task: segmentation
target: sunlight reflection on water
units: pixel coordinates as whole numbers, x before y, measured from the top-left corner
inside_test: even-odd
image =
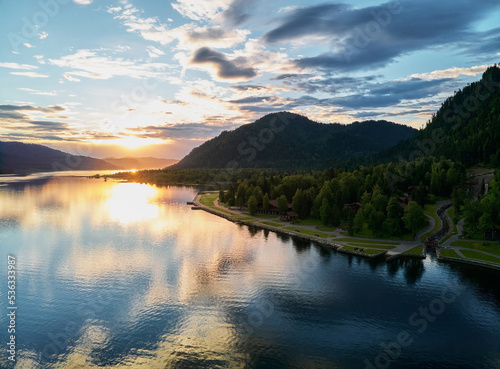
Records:
[[[454,265],[439,264],[434,260],[387,263],[376,263],[339,254],[307,242],[235,224],[201,211],[192,211],[186,203],[194,198],[196,189],[176,187],[162,188],[141,184],[66,177],[62,178],[43,178],[9,185],[0,189],[0,235],[2,258],[8,253],[16,254],[19,260],[19,367],[42,368],[108,367],[181,368],[307,368],[362,367],[364,358],[372,359],[380,350],[380,342],[394,339],[402,329],[416,334],[414,342],[390,368],[455,367],[494,368],[500,352],[500,290],[497,284],[498,274]],[[420,338],[408,323],[409,315],[439,296],[443,283],[452,280],[461,282],[467,289]],[[4,368],[6,354],[4,346],[0,350],[0,366]],[[6,286],[2,283],[0,290],[2,303],[6,294]],[[7,340],[6,331],[1,329],[0,340]]]

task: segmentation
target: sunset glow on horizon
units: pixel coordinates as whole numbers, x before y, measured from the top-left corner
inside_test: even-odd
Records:
[[[397,1],[393,2],[358,0],[347,3],[302,0],[269,2],[240,0],[175,0],[167,2],[122,0],[109,2],[98,0],[50,0],[23,2],[8,0],[0,3],[1,24],[0,57],[0,141],[17,141],[42,144],[65,151],[97,157],[137,155],[179,159],[202,142],[273,112],[291,111],[321,122],[349,123],[372,119],[383,119],[420,128],[453,92],[478,79],[488,66],[500,61],[500,4],[494,0],[468,1]]]

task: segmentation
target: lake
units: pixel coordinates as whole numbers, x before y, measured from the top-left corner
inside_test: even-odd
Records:
[[[414,368],[500,368],[500,272],[470,266],[439,263],[432,254],[425,260],[376,262],[341,254],[312,243],[233,223],[202,211],[193,211],[185,202],[194,199],[197,189],[187,187],[162,188],[141,184],[72,177],[34,177],[19,181],[12,177],[0,189],[1,308],[0,331],[0,367],[15,367],[8,359],[7,258],[13,256],[16,262],[16,368]]]

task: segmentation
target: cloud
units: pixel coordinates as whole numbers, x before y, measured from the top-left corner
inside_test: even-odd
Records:
[[[69,125],[66,123],[30,117],[30,113],[35,113],[56,114],[66,109],[62,106],[56,105],[45,107],[40,107],[29,105],[0,105],[0,123],[1,121],[0,135],[3,136],[7,135],[10,140],[17,136],[23,136],[23,138],[31,138],[40,139],[46,134],[61,134],[65,135],[70,134]]]
[[[39,39],[43,40],[43,39],[47,38],[49,34],[47,32],[43,31],[38,34]]]
[[[27,129],[32,129],[37,131],[52,132],[63,131],[67,130],[69,126],[68,125],[67,123],[56,122],[50,121],[30,121],[28,122],[31,126]]]
[[[171,4],[173,8],[177,11],[184,17],[199,21],[200,20],[206,20],[213,19],[217,14],[223,10],[228,8],[232,2],[231,0],[176,0],[175,3]]]
[[[232,129],[236,128],[236,125],[230,124],[221,126],[209,125],[205,123],[184,123],[172,124],[168,123],[160,126],[152,126],[132,128],[128,129],[130,131],[135,132],[134,135],[145,138],[157,138],[165,140],[170,139],[207,139],[215,137],[224,130]]]
[[[475,66],[468,68],[459,68],[455,67],[443,70],[438,70],[427,73],[415,74],[410,75],[409,78],[430,79],[453,78],[458,78],[460,75],[473,76],[484,73],[489,66],[490,65],[481,65],[479,66]]]
[[[316,56],[299,58],[295,62],[298,67],[342,71],[356,70],[368,67],[382,67],[392,62],[398,57],[417,50],[422,50],[437,46],[448,46],[462,42],[466,39],[472,40],[474,35],[470,33],[473,23],[488,15],[493,9],[499,6],[498,1],[486,0],[471,2],[466,0],[446,1],[423,0],[418,2],[408,1],[388,3],[362,8],[355,8],[341,4],[327,4],[297,9],[282,16],[280,25],[264,35],[263,40],[269,44],[289,42],[309,43],[313,40],[320,40],[332,50]]]
[[[191,65],[207,65],[214,70],[217,77],[223,80],[248,80],[258,76],[254,68],[246,66],[247,60],[243,58],[238,58],[230,61],[224,54],[207,47],[203,47],[195,52],[190,62]]]
[[[76,4],[83,5],[89,5],[94,1],[92,0],[73,0]]]
[[[358,77],[353,77],[345,76],[343,77],[317,76],[309,74],[283,74],[272,79],[277,80],[282,80],[284,85],[289,86],[293,89],[307,92],[308,93],[319,93],[324,92],[332,94],[345,93],[354,90],[359,90],[360,86],[366,87],[378,77],[373,75]]]
[[[37,111],[45,113],[55,113],[67,110],[63,106],[57,105],[53,105],[46,107],[40,107],[28,105],[20,105],[22,106],[14,105],[0,105],[0,111]]]
[[[169,65],[162,63],[143,63],[132,60],[127,60],[123,58],[111,58],[107,56],[101,56],[97,55],[97,51],[82,49],[73,54],[65,56],[59,59],[49,59],[50,64],[63,68],[74,69],[65,73],[70,77],[75,75],[88,78],[99,79],[108,79],[115,76],[127,76],[133,78],[149,78],[162,76],[162,72],[169,68]]]
[[[189,24],[174,29],[175,37],[179,41],[177,47],[180,49],[188,49],[199,48],[208,44],[213,48],[230,48],[245,41],[250,32],[249,30],[232,29],[228,29],[222,26],[215,26],[195,27]]]
[[[39,95],[52,96],[56,96],[57,94],[57,93],[53,91],[51,92],[45,92],[32,89],[28,88],[18,88],[18,90],[24,91],[28,92],[33,95]]]
[[[267,87],[256,85],[236,85],[234,86],[230,86],[230,88],[239,91],[254,91],[265,90],[266,88]]]
[[[81,80],[69,74],[66,73],[62,76],[65,76],[63,77],[69,81],[74,82],[80,82]]]
[[[48,78],[49,76],[49,75],[37,73],[35,72],[12,72],[9,74],[24,76],[32,78]]]
[[[156,58],[160,56],[166,54],[163,51],[153,46],[148,46],[147,49],[148,53],[151,58]]]
[[[357,77],[329,77],[322,81],[327,82],[337,81],[349,85],[350,95],[341,90],[336,96],[324,98],[307,95],[295,98],[270,95],[258,96],[253,95],[228,101],[237,106],[239,110],[258,114],[262,114],[285,110],[301,112],[307,111],[311,116],[319,116],[310,109],[316,109],[323,118],[328,116],[328,112],[333,116],[342,113],[341,119],[345,121],[354,117],[392,116],[427,114],[430,110],[434,111],[442,101],[441,94],[445,94],[457,87],[452,78],[445,78],[428,80],[413,78],[375,83],[375,76]],[[318,92],[317,88],[329,90],[331,88],[320,83],[312,86],[307,86],[303,88]],[[389,106],[392,112],[386,111]],[[372,111],[379,108],[381,111]],[[395,115],[389,115],[394,111]]]
[[[27,70],[31,70],[38,69],[38,67],[36,66],[26,64],[12,63],[0,63],[0,67],[12,69]]]
[[[238,26],[246,22],[250,18],[251,14],[251,9],[256,9],[258,0],[233,0],[231,4],[222,12],[222,17],[225,22],[231,26]]]
[[[110,7],[107,9],[108,13],[116,15],[113,18],[121,20],[126,27],[128,32],[138,32],[144,40],[157,42],[165,46],[175,40],[174,35],[165,23],[160,22],[157,18],[142,18],[141,16],[142,12],[138,9],[132,6],[125,1],[122,1],[123,7],[120,6],[116,7]]]

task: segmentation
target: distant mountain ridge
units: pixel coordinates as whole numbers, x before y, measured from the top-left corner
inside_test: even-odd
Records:
[[[38,144],[29,144],[18,142],[4,142],[0,141],[0,174],[23,173],[28,173],[46,171],[101,170],[157,169],[164,168],[179,161],[172,159],[162,159],[151,157],[137,157],[116,158],[98,159],[90,157],[74,155]]]
[[[73,155],[41,145],[16,142],[0,142],[0,173],[4,174],[13,173],[28,173],[42,171],[90,170],[118,170],[120,168],[103,160],[82,156]]]
[[[382,120],[374,121],[357,122],[347,125],[334,123],[330,124],[317,123],[304,116],[292,113],[282,112],[267,115],[250,124],[246,124],[232,131],[225,131],[213,139],[192,150],[189,154],[172,167],[177,169],[196,168],[220,168],[231,167],[254,168],[303,169],[322,169],[344,163],[354,158],[362,158],[393,146],[403,140],[412,138],[417,131],[411,127]]]
[[[149,169],[162,169],[177,163],[180,160],[170,159],[166,159],[151,157],[126,157],[120,158],[108,157],[103,159],[107,162],[122,168],[125,169],[134,169],[138,170]]]

